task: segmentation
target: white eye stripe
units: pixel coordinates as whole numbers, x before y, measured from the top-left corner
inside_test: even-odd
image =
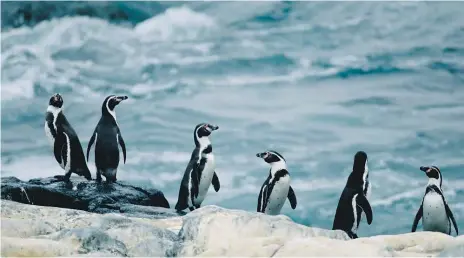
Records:
[[[106,107],[108,112],[114,119],[117,125],[116,114],[114,110],[110,110],[109,106],[108,105],[111,99],[115,99],[116,97],[117,96],[112,96],[109,98],[108,99],[106,103]]]

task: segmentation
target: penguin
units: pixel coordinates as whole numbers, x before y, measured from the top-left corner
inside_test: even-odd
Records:
[[[125,96],[121,96],[109,95],[104,100],[101,107],[102,115],[89,141],[87,149],[87,161],[89,158],[89,153],[95,141],[95,164],[97,172],[96,173],[96,180],[99,184],[102,180],[101,175],[105,176],[107,182],[117,182],[117,170],[120,158],[119,149],[119,145],[121,146],[124,162],[126,162],[126,146],[116,119],[115,107],[129,97]]]
[[[440,169],[436,166],[428,167],[421,166],[420,170],[426,173],[426,174],[429,179],[426,187],[425,194],[423,197],[422,202],[418,210],[414,219],[411,232],[415,232],[419,221],[422,217],[423,231],[430,231],[439,232],[451,235],[451,226],[450,219],[458,236],[458,227],[451,209],[450,209],[441,189],[442,185],[442,177]]]
[[[292,209],[295,209],[297,205],[297,199],[294,191],[290,184],[290,176],[287,167],[285,158],[280,154],[272,149],[261,153],[257,153],[256,156],[263,159],[265,162],[269,163],[271,167],[267,178],[261,187],[258,198],[257,212],[272,215],[278,215],[282,208],[286,199],[288,199]]]
[[[362,151],[358,151],[354,156],[353,169],[347,180],[345,187],[340,197],[333,223],[333,230],[342,230],[346,232],[351,239],[358,238],[357,232],[361,219],[363,211],[366,216],[368,225],[372,224],[373,214],[371,206],[366,196],[368,187],[367,184],[367,163],[368,159],[366,153]]]
[[[218,126],[205,123],[199,123],[194,130],[194,139],[195,147],[192,152],[190,160],[185,170],[180,186],[178,198],[175,208],[177,211],[181,211],[187,208],[191,211],[199,208],[205,197],[211,184],[212,184],[217,193],[220,189],[220,182],[216,172],[215,158],[212,150],[212,146],[209,137],[213,131],[218,130]]]
[[[72,173],[85,177],[88,181],[92,179],[78,135],[68,121],[62,110],[62,107],[64,102],[62,96],[56,93],[50,97],[48,106],[46,111],[44,129],[50,145],[52,148],[56,160],[65,172],[65,176],[59,175],[54,177],[60,181],[70,182],[70,177]]]

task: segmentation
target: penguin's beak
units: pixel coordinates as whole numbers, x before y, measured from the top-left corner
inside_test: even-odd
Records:
[[[267,153],[265,152],[261,153],[257,153],[256,156],[256,157],[263,158],[265,157]]]
[[[422,166],[421,165],[420,170],[426,173],[430,172],[431,169],[428,167]]]
[[[116,96],[116,101],[118,104],[123,101],[129,98],[127,97],[129,96],[118,96],[117,98]]]
[[[206,130],[210,133],[213,131],[217,130],[219,127],[214,125],[208,124],[206,124],[205,127]]]
[[[53,95],[53,98],[56,103],[57,102],[59,101],[61,97],[60,94],[56,93]]]

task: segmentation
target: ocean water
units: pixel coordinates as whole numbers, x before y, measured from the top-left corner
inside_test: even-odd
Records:
[[[101,103],[108,94],[123,94],[130,97],[116,108],[117,117],[127,148],[127,162],[119,166],[118,179],[162,189],[173,208],[176,202],[180,181],[194,145],[193,130],[196,124],[206,122],[218,125],[220,129],[211,136],[221,188],[217,194],[211,187],[204,204],[251,211],[256,211],[258,192],[268,173],[270,166],[254,155],[272,147],[287,159],[292,184],[298,200],[297,209],[291,210],[288,200],[281,212],[302,224],[331,229],[339,197],[350,173],[354,154],[361,149],[368,153],[374,217],[372,225],[360,222],[359,236],[409,233],[428,179],[418,167],[438,165],[443,173],[443,190],[460,228],[464,230],[464,5],[458,2],[253,2],[186,2],[169,4],[164,11],[133,26],[114,24],[106,20],[81,16],[63,17],[41,22],[35,26],[1,30],[1,176],[15,176],[23,180],[64,173],[54,159],[43,129],[45,111],[50,96],[57,91],[64,97],[64,113],[79,135],[84,151],[101,114]],[[93,148],[88,166],[95,177]]]

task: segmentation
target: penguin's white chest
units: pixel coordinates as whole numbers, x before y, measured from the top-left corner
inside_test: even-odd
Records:
[[[434,192],[430,192],[424,197],[423,204],[423,219],[422,217],[423,229],[425,231],[433,231],[440,232],[448,234],[450,230],[449,220],[446,211],[444,203],[442,197],[438,193]]]
[[[206,196],[207,193],[211,184],[215,169],[216,164],[215,163],[215,158],[213,153],[210,153],[205,155],[206,161],[204,168],[201,174],[201,177],[199,183],[199,191],[198,196],[195,200],[195,203],[200,204],[201,204]]]
[[[288,175],[284,175],[286,176],[281,177],[275,184],[270,195],[266,206],[265,213],[271,215],[276,215],[280,214],[280,212],[287,198],[290,184],[290,178]],[[267,186],[268,188],[269,190],[269,186]]]

